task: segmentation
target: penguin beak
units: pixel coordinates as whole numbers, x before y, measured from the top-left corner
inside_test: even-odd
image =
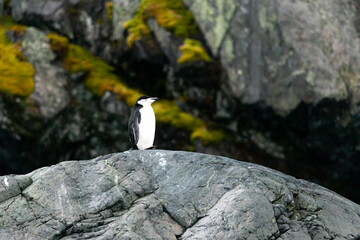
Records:
[[[154,102],[158,100],[158,98],[157,97],[153,97],[151,98],[152,102]]]

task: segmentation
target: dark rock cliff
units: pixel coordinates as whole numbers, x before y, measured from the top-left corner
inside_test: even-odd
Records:
[[[102,156],[88,161],[70,161],[39,169],[26,175],[11,175],[0,177],[0,239],[7,239],[237,239],[354,239],[360,237],[360,206],[323,187],[304,180],[300,180],[262,166],[238,161],[223,157],[196,153],[174,151],[152,150],[150,151],[133,151]]]

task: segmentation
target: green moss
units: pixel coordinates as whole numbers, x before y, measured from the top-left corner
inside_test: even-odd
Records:
[[[48,37],[52,50],[56,53],[63,58],[66,56],[69,48],[69,41],[67,38],[57,34],[51,33],[46,37]]]
[[[307,74],[306,78],[305,79],[306,82],[310,84],[310,86],[314,87],[315,85],[314,79],[316,75],[313,71],[310,70]]]
[[[222,142],[225,138],[225,134],[222,131],[218,130],[210,130],[205,126],[203,127],[201,127],[194,130],[191,135],[191,140],[193,141],[196,139],[200,139],[205,145],[214,144],[218,144]]]
[[[77,15],[78,12],[76,8],[72,7],[70,9],[70,13],[74,15]]]
[[[85,86],[92,91],[93,95],[102,96],[105,91],[111,91],[117,94],[120,99],[125,101],[129,106],[133,105],[136,101],[136,99],[142,95],[139,91],[129,88],[121,82],[121,80],[118,76],[113,73],[113,68],[100,59],[93,56],[92,54],[81,47],[73,44],[69,44],[68,52],[66,58],[64,59],[65,67],[70,73],[83,72],[88,73],[85,82]]]
[[[182,63],[194,61],[198,60],[202,60],[207,62],[210,61],[210,57],[202,46],[201,42],[193,39],[185,39],[184,43],[180,48],[183,54],[182,55],[178,60],[178,63]]]
[[[277,17],[273,12],[270,16],[268,10],[268,2],[264,2],[264,3],[261,9],[259,10],[258,15],[260,26],[261,28],[265,30],[269,30],[270,32],[274,32],[275,26],[277,22]]]
[[[97,24],[101,25],[103,23],[103,19],[102,18],[98,18],[96,21]]]
[[[192,14],[183,4],[181,0],[142,0],[142,1],[133,19],[129,20],[124,24],[124,28],[128,29],[129,34],[127,39],[127,43],[130,48],[135,40],[140,40],[142,36],[146,36],[150,34],[150,31],[146,23],[147,19],[152,18],[156,19],[159,25],[165,29],[172,32],[177,36],[184,37],[188,37],[196,33],[196,27],[194,19]]]
[[[111,2],[107,2],[106,4],[106,8],[107,18],[109,22],[112,22],[113,10],[113,3]]]
[[[167,124],[169,124],[178,128],[182,128],[188,130],[188,131],[192,131],[197,128],[204,126],[205,123],[201,120],[192,116],[192,115],[188,114],[184,112],[177,106],[175,102],[163,100],[155,103],[153,105],[154,110],[158,121]]]
[[[204,121],[191,115],[184,112],[172,101],[163,100],[157,102],[153,104],[153,108],[156,116],[157,121],[162,123],[169,124],[178,128],[185,129],[191,133],[191,140],[193,141],[197,139],[201,140],[205,145],[212,144],[218,144],[224,140],[226,136],[221,130],[209,130]]]
[[[1,17],[0,18],[0,22],[1,30],[0,28],[1,33],[3,33],[10,29],[12,27],[16,25],[16,23],[14,23],[10,16],[3,16]],[[9,42],[7,39],[6,42]]]
[[[5,18],[1,18],[0,21],[0,75],[0,92],[11,95],[16,95],[25,97],[31,94],[34,88],[34,83],[33,79],[34,71],[32,65],[26,61],[26,59],[21,53],[19,44],[15,44],[8,41],[5,34],[9,30],[20,30],[25,31],[25,27],[20,25],[14,25],[9,19]]]

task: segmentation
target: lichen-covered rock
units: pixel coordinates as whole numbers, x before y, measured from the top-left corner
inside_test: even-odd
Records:
[[[237,161],[222,157],[193,153],[156,150],[152,151],[132,151],[104,156],[88,161],[71,161],[40,169],[23,176],[0,176],[0,239],[77,239],[81,238],[102,239],[243,239],[332,239],[354,239],[360,237],[360,206],[324,188],[312,183],[294,178],[261,166]]]
[[[352,3],[346,3],[342,1],[320,2],[311,2],[299,0],[291,3],[280,1],[265,2],[259,1],[216,1],[210,0],[204,1],[184,0],[185,4],[190,8],[214,55],[219,56],[228,78],[227,84],[233,97],[240,99],[242,103],[262,103],[273,108],[278,113],[285,114],[296,108],[300,102],[315,104],[324,99],[349,100],[354,111],[357,111],[356,105],[359,100],[360,46],[355,25],[356,12]]]
[[[176,36],[170,32],[165,29],[161,27],[155,19],[148,19],[147,23],[152,32],[153,32],[156,39],[160,46],[163,53],[169,60],[172,65],[176,65],[177,60],[180,56],[181,52],[180,53],[179,48],[182,42],[182,39]]]
[[[21,43],[23,53],[31,64],[33,65],[35,71],[34,80],[35,84],[34,91],[31,93],[30,98],[39,108],[39,112],[44,119],[51,119],[68,105],[70,101],[70,95],[68,91],[67,79],[67,75],[61,63],[54,63],[55,55],[50,46],[49,41],[45,33],[36,29],[31,27],[32,28],[27,28],[26,33]]]
[[[61,60],[66,57],[69,50],[68,40],[64,38],[57,38],[53,35],[49,38],[45,33],[35,28],[15,25],[1,21],[1,39],[9,49],[18,49],[22,51],[11,51],[8,59],[14,59],[19,55],[23,61],[35,69],[34,77],[30,76],[31,83],[35,82],[35,87],[28,89],[23,73],[26,69],[15,69],[18,65],[9,65],[10,73],[18,73],[20,84],[16,85],[30,93],[24,96],[1,89],[8,95],[0,95],[0,162],[2,166],[0,173],[19,172],[27,172],[42,166],[46,162],[53,164],[63,160],[71,158],[84,159],[97,156],[105,153],[128,149],[127,126],[128,106],[116,97],[104,95],[102,99],[96,98],[83,84],[84,72],[69,73]],[[11,79],[4,73],[1,86],[11,86]],[[86,66],[90,66],[88,62],[91,54],[87,53]],[[5,38],[7,37],[16,43],[11,43]],[[26,74],[33,74],[29,70]],[[80,58],[85,56],[75,56]]]
[[[113,0],[113,16],[112,20],[113,28],[113,33],[114,39],[122,41],[123,39],[124,41],[124,31],[125,33],[124,23],[132,19],[141,3],[141,0]]]

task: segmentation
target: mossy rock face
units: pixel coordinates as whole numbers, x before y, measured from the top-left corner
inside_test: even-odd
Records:
[[[125,29],[123,25],[126,22],[133,18],[139,6],[140,6],[141,0],[113,0],[113,17],[112,21],[113,25],[113,35],[114,39],[122,41],[124,38],[124,33]]]
[[[196,61],[202,60],[203,61],[209,62],[210,58],[206,51],[203,47],[200,41],[199,41],[192,39],[185,39],[184,43],[179,49],[183,52],[182,56],[178,59],[178,63],[182,63]]]
[[[73,44],[69,44],[69,48],[66,56],[64,59],[65,68],[72,74],[82,72],[86,74],[85,85],[94,95],[101,97],[107,91],[115,93],[119,99],[125,101],[129,106],[133,106],[138,98],[144,94],[137,90],[129,88],[121,81],[120,77],[113,73],[114,69],[102,60],[93,56],[92,54],[81,47]],[[184,112],[177,106],[175,102],[163,100],[155,103],[153,107],[156,115],[157,121],[162,124],[168,124],[177,128],[187,130],[190,134],[196,132],[192,135],[191,140],[200,139],[206,144],[212,144],[221,142],[226,136],[220,131],[214,131],[208,130],[204,121],[189,114]],[[50,35],[52,39],[57,39],[61,38],[60,36]]]
[[[86,73],[85,86],[92,91],[93,94],[99,97],[101,97],[106,91],[110,91],[116,93],[120,99],[125,101],[129,105],[133,105],[136,101],[142,94],[136,90],[128,88],[127,86],[122,83],[120,78],[114,73],[114,69],[102,60],[93,56],[92,54],[81,47],[70,43],[68,52],[64,60],[65,67],[71,74],[81,72]]]
[[[17,95],[25,97],[30,95],[34,88],[34,80],[33,82],[34,71],[33,66],[29,63],[26,60],[19,49],[19,45],[11,44],[13,45],[4,45],[0,44],[0,70],[1,74],[0,79],[0,92],[7,94],[13,95]]]
[[[52,33],[51,33],[46,36],[49,38],[50,44],[52,49],[55,53],[63,58],[66,56],[69,49],[69,42],[68,38]]]
[[[181,0],[142,0],[142,1],[133,19],[130,20],[124,23],[124,27],[129,30],[129,35],[127,39],[127,43],[130,48],[135,40],[140,40],[142,36],[146,36],[150,34],[149,28],[146,22],[148,18],[155,18],[159,25],[165,29],[171,32],[177,36],[185,38],[194,35],[196,32],[196,25],[192,14],[183,4]]]
[[[66,72],[60,61],[56,60],[56,56],[51,47],[47,35],[43,32],[33,27],[29,27],[26,32],[22,41],[21,45],[24,54],[32,64],[36,70],[34,78],[35,84],[35,88],[33,92],[30,96],[31,100],[38,105],[41,118],[47,119],[51,119],[63,110],[70,102],[70,98],[68,89],[67,76]]]
[[[28,62],[24,56],[21,51],[20,45],[17,43],[13,43],[9,42],[6,36],[6,32],[11,28],[15,30],[20,28],[23,33],[26,27],[13,25],[13,23],[7,19],[2,18],[0,21],[0,70],[1,73],[0,78],[0,92],[11,95],[16,95],[20,96],[25,97],[29,96],[32,92],[34,88],[34,79],[33,81],[34,71],[33,66]]]
[[[177,106],[175,102],[163,100],[155,103],[153,105],[156,117],[159,122],[187,130],[191,133],[191,140],[193,141],[199,139],[205,144],[218,144],[224,140],[226,136],[222,131],[218,130],[209,130],[207,126],[204,121],[189,114],[184,112]]]
[[[106,12],[108,21],[111,22],[113,17],[113,6],[114,6],[113,2],[107,2],[106,5]]]

